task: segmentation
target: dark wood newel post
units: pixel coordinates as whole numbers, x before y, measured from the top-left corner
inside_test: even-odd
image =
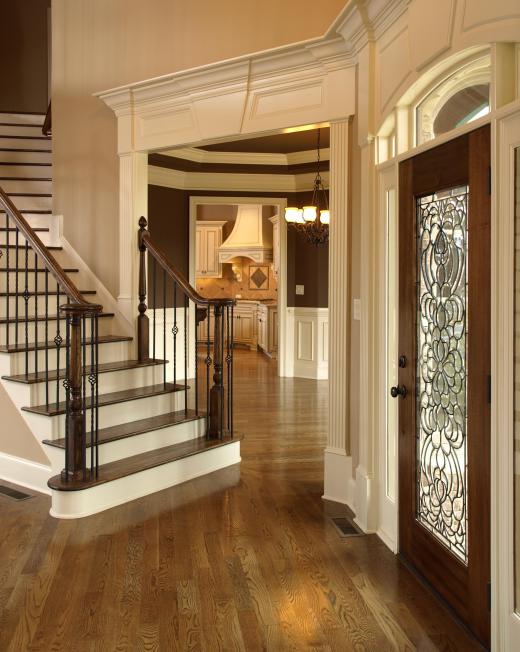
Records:
[[[209,420],[209,424],[207,436],[211,439],[223,438],[223,424],[224,420],[223,416],[224,404],[223,367],[223,359],[224,353],[222,345],[223,314],[224,312],[223,305],[217,303],[214,307],[214,347],[213,364],[214,368],[213,379],[213,385],[210,391]]]
[[[139,290],[138,288],[139,300],[138,311],[139,311],[137,327],[138,337],[138,358],[140,362],[149,359],[149,319],[146,313],[147,308],[146,301],[147,288],[146,267],[146,246],[143,240],[143,235],[147,229],[147,220],[142,216],[139,221],[139,228],[138,241],[140,254],[139,259]]]
[[[68,355],[67,366],[68,373],[65,382],[69,392],[68,409],[65,416],[66,422],[66,467],[62,472],[63,480],[76,481],[82,480],[86,464],[86,451],[85,442],[86,438],[82,386],[83,371],[82,366],[82,318],[84,311],[81,307],[73,304],[68,304],[61,308],[66,315],[69,332],[69,345],[66,354]]]

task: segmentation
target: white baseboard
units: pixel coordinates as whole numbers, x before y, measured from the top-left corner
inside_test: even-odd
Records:
[[[324,490],[322,498],[347,505],[354,513],[354,494],[351,493],[352,489],[352,458],[344,451],[327,448],[324,453]]]
[[[356,470],[356,515],[355,522],[364,533],[376,533],[377,529],[377,504],[375,488],[376,486],[376,480],[365,472],[363,468],[358,466]]]
[[[395,554],[397,554],[397,543],[393,537],[381,527],[377,529],[376,534],[387,547]]]
[[[51,491],[46,483],[53,474],[51,467],[4,453],[0,453],[0,478],[12,483],[25,487],[29,489],[50,495]]]

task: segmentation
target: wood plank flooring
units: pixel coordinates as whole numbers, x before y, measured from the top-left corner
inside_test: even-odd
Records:
[[[298,379],[277,379],[274,362],[250,352],[236,352],[236,427],[246,436],[242,443],[242,464],[85,519],[61,522],[48,516],[49,497],[38,495],[19,503],[0,495],[0,652],[51,651],[187,651],[337,651],[438,650],[459,652],[481,649],[375,535],[340,539],[328,516],[345,514],[345,508],[321,501],[327,405],[327,382]]]

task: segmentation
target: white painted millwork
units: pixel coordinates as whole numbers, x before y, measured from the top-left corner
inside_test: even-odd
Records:
[[[170,150],[161,150],[160,154],[200,163],[211,164],[259,165],[276,165],[283,166],[296,165],[306,163],[312,163],[316,161],[316,150],[299,151],[288,153],[234,152],[206,150],[194,147],[187,147]],[[330,150],[327,148],[320,149],[321,160],[324,161],[329,159]]]
[[[350,455],[349,404],[350,349],[348,324],[350,319],[349,272],[349,264],[347,244],[349,240],[348,180],[349,122],[345,120],[332,123],[330,127],[330,174],[331,178],[330,193],[330,208],[333,218],[329,227],[329,300],[328,319],[329,363],[328,367],[329,387],[329,428],[325,453],[324,490],[323,498],[345,503],[352,507],[354,498],[351,492],[352,463]]]
[[[292,367],[294,377],[317,379],[324,380],[328,378],[329,366],[328,354],[329,350],[329,308],[297,307],[292,307],[287,309],[290,321],[293,325],[293,358]]]

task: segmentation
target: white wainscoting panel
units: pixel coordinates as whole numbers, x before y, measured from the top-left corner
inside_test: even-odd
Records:
[[[291,376],[314,379],[328,379],[328,308],[321,308],[309,307],[303,308],[290,306],[287,310],[287,325],[290,331],[287,341],[288,346],[287,357],[292,363],[286,367],[293,370]]]

